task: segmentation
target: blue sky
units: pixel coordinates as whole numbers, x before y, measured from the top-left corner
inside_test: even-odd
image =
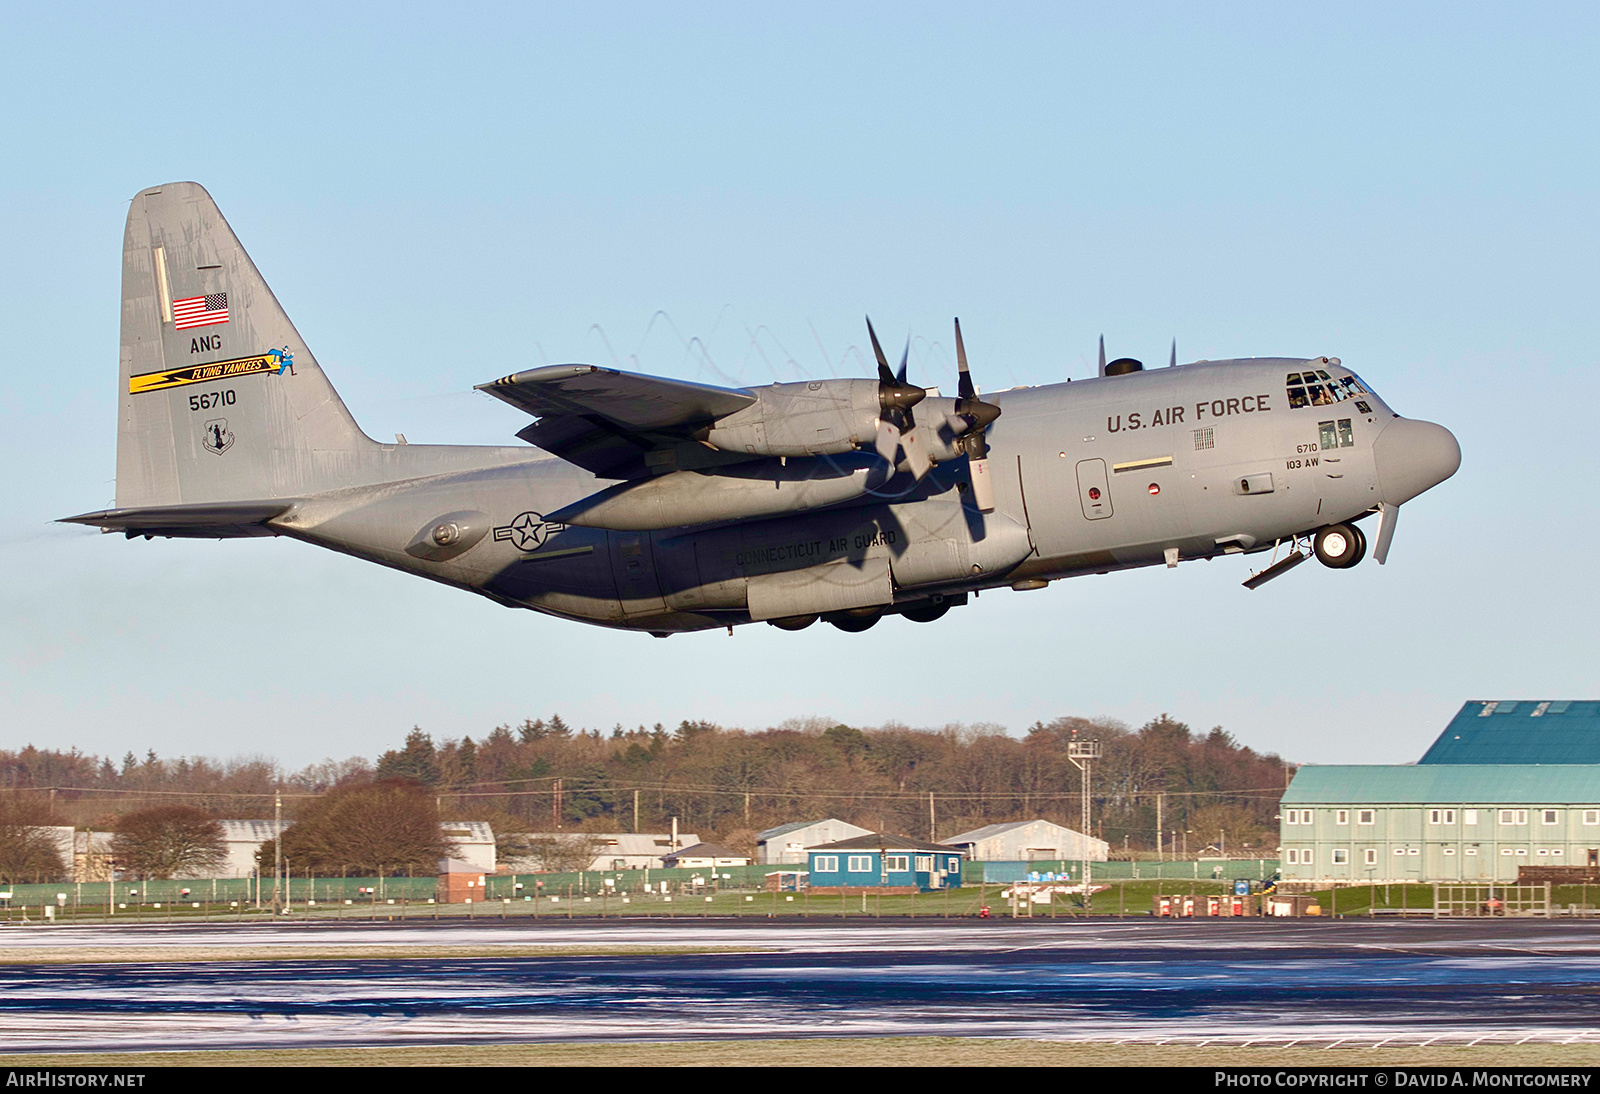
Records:
[[[461,12],[409,5],[289,5],[250,14],[181,3],[156,10],[89,5],[58,16],[40,7],[7,15],[0,169],[7,261],[0,265],[0,442],[10,520],[0,539],[0,745],[277,758],[291,766],[392,747],[413,724],[452,737],[555,711],[586,727],[699,718],[754,728],[815,714],[859,725],[997,722],[1013,731],[1064,713],[1146,720],[1162,711],[1300,761],[1412,761],[1465,699],[1597,695],[1593,562],[1600,153],[1594,138],[1600,17],[1586,5],[819,5],[487,5]],[[1406,507],[1388,567],[1310,568],[1248,593],[1244,559],[1057,583],[1041,593],[996,592],[934,626],[889,620],[862,636],[756,627],[656,641],[522,613],[289,541],[136,543],[49,523],[112,499],[119,250],[128,198],[140,188],[183,178],[206,184],[365,430],[422,442],[505,443],[524,420],[471,386],[539,362],[589,361],[714,382],[863,374],[863,312],[894,340],[913,335],[913,380],[953,386],[948,329],[959,313],[980,383],[993,388],[1091,375],[1100,332],[1112,353],[1162,361],[1174,336],[1182,359],[1329,353],[1354,368],[1401,412],[1451,427],[1465,453],[1459,475]]]

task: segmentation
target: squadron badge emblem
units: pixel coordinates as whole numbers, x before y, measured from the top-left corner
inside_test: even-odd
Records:
[[[220,455],[228,450],[234,442],[234,435],[228,428],[228,421],[225,417],[206,421],[202,428],[202,445],[208,451]]]

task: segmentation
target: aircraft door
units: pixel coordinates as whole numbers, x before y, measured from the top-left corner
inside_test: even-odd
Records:
[[[1082,510],[1086,519],[1097,520],[1111,517],[1113,512],[1108,483],[1105,460],[1097,458],[1079,461],[1077,465],[1077,478]]]

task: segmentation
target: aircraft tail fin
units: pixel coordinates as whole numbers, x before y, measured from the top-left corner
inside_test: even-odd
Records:
[[[207,192],[195,183],[173,183],[142,191],[132,199],[124,240],[116,494],[117,511],[289,498],[349,483],[376,444],[362,433]]]

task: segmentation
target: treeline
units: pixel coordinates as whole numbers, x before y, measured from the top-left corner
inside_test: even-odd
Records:
[[[663,831],[676,816],[680,829],[749,849],[758,830],[788,822],[834,816],[877,830],[940,838],[989,823],[1040,817],[1081,828],[1081,775],[1067,755],[1071,740],[1098,740],[1103,752],[1092,768],[1093,829],[1116,852],[1150,851],[1160,847],[1193,853],[1213,844],[1243,855],[1276,845],[1276,802],[1293,769],[1280,758],[1241,745],[1219,726],[1203,734],[1163,714],[1135,730],[1113,721],[1067,717],[1035,724],[1020,738],[993,726],[859,728],[811,719],[751,732],[698,721],[603,731],[573,728],[557,715],[495,728],[481,738],[437,740],[418,728],[371,766],[359,759],[320,764],[286,775],[264,758],[220,763],[201,759],[123,758],[120,764],[90,756],[29,748],[0,754],[0,786],[23,791],[60,824],[112,827],[117,814],[159,799],[181,800],[221,817],[270,817],[274,792],[282,793],[288,818],[331,789],[398,779],[428,787],[447,819],[488,820],[500,831]]]

